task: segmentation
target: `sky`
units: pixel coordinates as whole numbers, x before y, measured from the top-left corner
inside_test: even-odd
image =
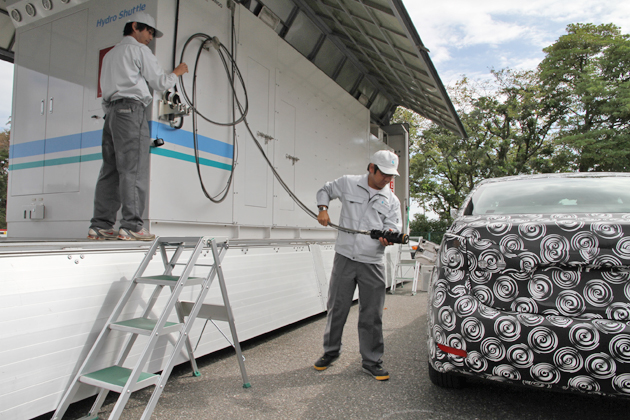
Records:
[[[567,25],[571,23],[614,23],[626,34],[630,33],[630,1],[623,0],[452,0],[432,1],[402,0],[424,44],[430,51],[430,56],[445,86],[452,85],[464,75],[472,79],[484,79],[489,77],[491,69],[510,68],[516,70],[534,69],[544,57],[542,49],[550,45],[566,32]]]

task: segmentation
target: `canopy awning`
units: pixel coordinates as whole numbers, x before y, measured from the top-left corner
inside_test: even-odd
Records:
[[[0,4],[0,59],[6,61],[13,63],[14,59],[15,33],[15,30],[5,6]]]
[[[268,24],[286,41],[294,47],[370,110],[373,121],[386,126],[399,105],[406,107],[461,136],[466,137],[464,128],[428,54],[428,50],[423,44],[401,0],[241,0],[242,4]]]

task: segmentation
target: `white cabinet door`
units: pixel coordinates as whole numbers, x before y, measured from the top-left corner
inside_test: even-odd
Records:
[[[16,91],[16,116],[14,120],[11,176],[12,196],[79,191],[81,132],[86,55],[88,10],[84,10],[42,26],[20,33],[18,37],[18,51],[15,67],[17,84]]]
[[[12,192],[13,196],[35,194],[41,194],[43,190],[43,184],[46,120],[47,116],[46,105],[51,36],[51,28],[49,24],[20,33],[17,38],[18,46],[15,64],[16,91],[15,98],[15,115],[13,121],[11,144],[12,169],[10,173]]]
[[[295,153],[296,115],[296,108],[283,100],[278,100],[276,104],[276,138],[274,164],[281,178],[291,191],[295,191],[295,166],[298,158]],[[280,226],[297,226],[294,213],[295,205],[294,201],[278,182],[274,179],[274,224]],[[307,202],[311,202],[313,197],[302,197]]]
[[[50,64],[48,86],[46,136],[44,178],[44,193],[75,192],[79,190],[80,157],[83,101],[84,95],[87,36],[87,27],[88,9],[52,22],[50,53]]]

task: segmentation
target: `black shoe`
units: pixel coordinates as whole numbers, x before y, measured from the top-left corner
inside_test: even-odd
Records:
[[[377,380],[382,381],[388,380],[390,377],[388,372],[380,365],[371,366],[363,364],[362,366],[364,372],[372,376]]]
[[[328,368],[339,356],[333,356],[326,354],[325,353],[322,357],[317,360],[314,364],[314,368],[317,370],[322,371]]]

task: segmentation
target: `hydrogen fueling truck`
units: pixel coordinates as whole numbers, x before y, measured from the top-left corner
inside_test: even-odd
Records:
[[[85,239],[92,212],[94,189],[101,164],[101,135],[104,119],[98,75],[104,54],[121,40],[124,24],[139,11],[151,13],[164,35],[149,46],[167,72],[183,60],[191,69],[170,92],[156,92],[147,112],[152,137],[149,199],[144,217],[146,226],[159,237],[211,237],[229,244],[222,266],[239,340],[245,340],[325,311],[328,281],[334,253],[335,229],[321,227],[305,210],[316,210],[315,193],[325,182],[346,174],[364,174],[371,154],[385,148],[399,155],[401,176],[390,185],[402,204],[404,221],[409,217],[409,135],[407,125],[389,123],[398,105],[408,108],[463,137],[464,129],[401,0],[0,0],[0,58],[14,63],[14,72],[6,238],[0,241],[0,419],[29,419],[55,410],[149,248],[149,244],[123,241],[91,242]],[[223,335],[198,320],[188,333],[196,358],[230,345]],[[167,335],[161,337],[144,370],[151,373],[162,370],[174,341]],[[113,332],[96,365],[114,358],[125,344],[122,332]],[[152,298],[148,288],[138,287],[130,298],[130,315],[140,314]],[[389,246],[386,260],[388,282],[393,281],[396,251]],[[141,338],[127,353],[129,364],[140,359]],[[96,388],[84,386],[71,399],[78,400],[96,393]],[[338,221],[340,204],[331,202],[331,220]],[[175,363],[183,363],[191,354],[178,350]],[[211,290],[205,299],[211,302],[220,296]],[[167,297],[158,297],[155,308],[165,304]]]

